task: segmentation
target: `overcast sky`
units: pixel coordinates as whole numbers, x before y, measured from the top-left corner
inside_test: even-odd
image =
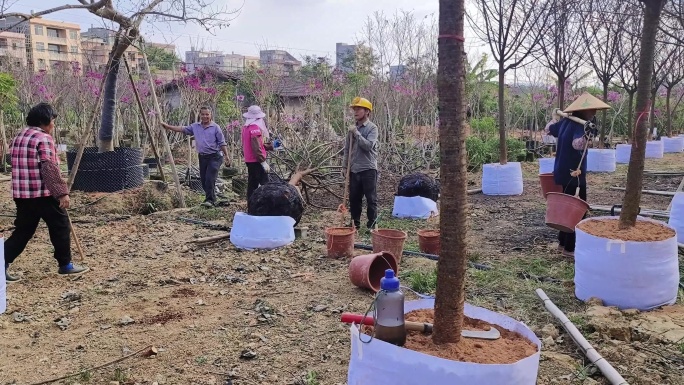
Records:
[[[225,16],[232,19],[230,27],[216,31],[212,34],[193,24],[183,25],[178,23],[153,25],[147,22],[143,27],[143,34],[150,41],[176,44],[178,54],[184,59],[184,52],[192,46],[213,50],[258,56],[260,48],[284,48],[299,59],[304,55],[327,56],[334,62],[335,42],[354,43],[363,27],[367,17],[378,11],[390,15],[400,10],[413,11],[419,19],[430,14],[437,16],[439,0],[243,0],[214,0],[215,5],[239,9],[239,13]],[[78,23],[85,29],[91,26],[102,27],[111,25],[83,10],[67,10],[44,16],[50,19]],[[77,0],[19,0],[9,10],[30,13],[63,4],[78,4]],[[482,52],[482,44],[475,41],[473,34],[466,30],[467,46],[470,56]],[[128,11],[137,0],[113,0]]]

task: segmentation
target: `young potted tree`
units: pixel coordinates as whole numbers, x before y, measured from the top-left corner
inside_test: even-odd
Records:
[[[440,218],[440,232],[442,243],[450,246],[442,249],[438,264],[436,300],[429,299],[405,303],[404,311],[420,310],[429,312],[434,307],[433,336],[409,335],[405,349],[362,335],[356,325],[351,326],[352,348],[347,383],[353,385],[377,383],[396,384],[505,384],[532,385],[536,383],[541,344],[534,334],[524,325],[510,318],[490,311],[465,304],[465,273],[467,262],[467,225],[466,156],[464,124],[465,117],[464,94],[465,57],[463,36],[465,7],[464,0],[440,0],[438,88],[440,111],[440,146],[442,185],[442,214]],[[501,332],[498,340],[488,340],[461,338],[465,326],[472,326],[471,318],[484,321]],[[506,351],[510,356],[490,360],[482,358],[494,350],[500,352],[504,345],[507,349],[513,345],[517,347]],[[448,352],[465,353],[459,360]]]
[[[643,180],[644,160],[648,150],[646,146],[648,131],[645,119],[639,119],[640,111],[648,111],[656,37],[665,0],[640,0],[644,3],[638,81],[636,96],[637,125],[633,139],[625,194],[620,216],[598,217],[587,219],[579,223],[576,228],[577,244],[575,252],[575,294],[582,301],[596,296],[607,305],[646,310],[675,302],[678,294],[679,273],[676,234],[672,227],[662,222],[646,219],[638,216]]]
[[[523,180],[521,164],[517,162],[508,162],[506,122],[506,106],[505,99],[507,86],[505,80],[507,71],[520,67],[539,47],[541,39],[548,31],[550,13],[546,11],[549,5],[545,2],[537,0],[523,1],[515,1],[507,0],[493,5],[483,0],[475,1],[478,12],[471,17],[471,24],[477,36],[482,40],[488,42],[492,53],[492,57],[498,65],[498,115],[499,137],[499,163],[483,164],[482,185],[482,192],[486,195],[521,195],[523,191]],[[519,18],[521,22],[512,24],[507,21]]]

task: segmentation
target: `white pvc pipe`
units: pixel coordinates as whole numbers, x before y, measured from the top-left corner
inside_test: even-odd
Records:
[[[584,353],[587,358],[595,365],[596,365],[606,378],[614,385],[629,385],[627,381],[601,356],[583,336],[581,333],[567,317],[547,296],[542,289],[536,289],[536,293],[544,303],[545,307],[555,318],[559,320],[564,328],[570,335],[577,345]]]

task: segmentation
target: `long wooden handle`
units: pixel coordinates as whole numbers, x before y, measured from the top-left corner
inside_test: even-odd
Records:
[[[371,316],[364,316],[360,314],[347,313],[343,313],[341,317],[341,321],[347,323],[353,323],[351,322],[360,323],[363,321],[364,325],[370,326],[374,326],[374,318]],[[432,333],[433,325],[429,323],[425,323],[409,321],[405,321],[405,326],[406,330],[423,332],[426,333]]]
[[[69,223],[71,232],[77,247],[78,252],[80,257],[79,261],[82,262],[84,261],[84,257],[85,257],[80,241],[76,233],[70,217],[68,211],[65,210]]]
[[[555,112],[560,116],[566,118],[583,125],[587,125],[592,129],[596,127],[594,123],[586,121],[577,117],[571,115],[560,110],[561,109],[556,109]]]

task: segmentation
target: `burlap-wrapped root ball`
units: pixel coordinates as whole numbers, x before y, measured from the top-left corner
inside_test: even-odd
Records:
[[[438,199],[440,191],[440,187],[439,182],[429,175],[421,173],[415,173],[404,176],[400,181],[398,187],[397,195],[404,197],[414,197],[418,196],[430,199],[436,202]]]
[[[300,193],[295,186],[283,181],[278,182],[274,181],[261,186],[255,190],[248,203],[248,214],[254,216],[291,216],[295,221],[295,226],[301,220],[304,209],[304,203]]]

